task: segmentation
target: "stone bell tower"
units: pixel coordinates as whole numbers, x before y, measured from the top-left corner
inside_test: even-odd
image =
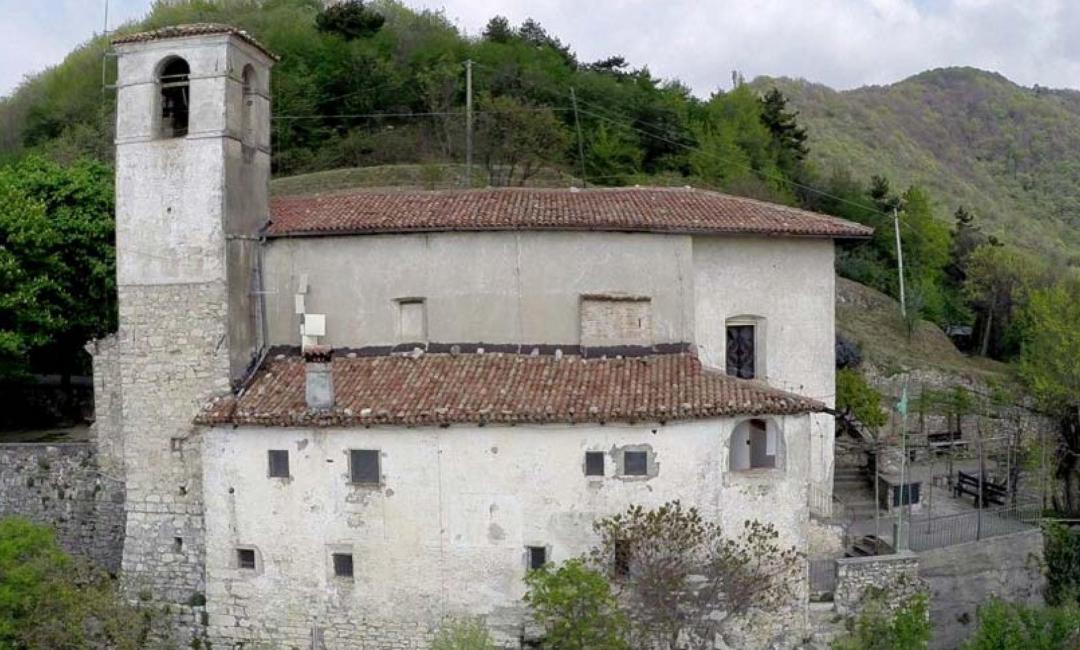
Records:
[[[126,486],[126,535],[122,569],[128,588],[156,602],[200,605],[204,597],[204,551],[199,430],[191,423],[203,404],[242,380],[263,347],[259,294],[258,231],[268,216],[269,154],[269,73],[276,58],[245,32],[223,25],[196,24],[119,37],[114,43],[118,58],[116,145],[116,212],[119,331],[116,352],[120,383],[120,425]]]

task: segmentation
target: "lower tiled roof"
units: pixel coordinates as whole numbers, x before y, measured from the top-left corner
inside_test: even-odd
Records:
[[[335,407],[329,411],[311,411],[305,405],[305,371],[303,358],[281,355],[268,359],[240,395],[221,398],[208,405],[195,421],[207,425],[222,424],[284,426],[444,425],[458,423],[550,423],[670,421],[739,415],[792,414],[822,411],[826,407],[820,402],[706,369],[694,355],[685,353],[606,359],[489,353],[485,354],[425,354],[418,356],[334,357],[332,361]]]

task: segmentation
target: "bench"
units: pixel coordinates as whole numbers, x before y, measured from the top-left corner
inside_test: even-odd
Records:
[[[982,495],[979,491],[979,480],[978,476],[961,471],[957,472],[957,480],[954,486],[954,496],[959,497],[966,495],[974,496],[975,507],[982,507],[987,503],[1004,506],[1008,493],[1007,488],[1003,485],[989,481],[984,478],[982,482]]]

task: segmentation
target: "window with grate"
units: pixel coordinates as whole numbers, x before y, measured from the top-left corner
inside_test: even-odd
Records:
[[[624,474],[630,476],[645,476],[648,472],[648,454],[644,451],[625,451],[623,456],[624,462]]]
[[[268,450],[268,471],[269,477],[276,478],[286,478],[290,477],[289,458],[288,450]]]
[[[333,553],[332,558],[335,577],[352,578],[354,575],[354,570],[353,555],[350,553]]]
[[[350,478],[352,483],[357,484],[377,484],[381,483],[379,450],[350,450]]]
[[[585,453],[585,472],[586,476],[604,476],[605,468],[604,452],[599,452],[591,451]]]
[[[236,549],[237,566],[239,569],[252,570],[256,569],[256,555],[254,549],[244,548]]]
[[[547,551],[546,547],[540,546],[527,546],[528,564],[530,570],[537,570],[543,568],[547,563]]]
[[[726,370],[728,375],[746,379],[753,379],[755,375],[755,325],[739,324],[739,325],[727,325]]]

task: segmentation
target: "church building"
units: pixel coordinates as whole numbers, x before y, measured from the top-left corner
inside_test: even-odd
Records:
[[[372,190],[270,198],[270,75],[276,57],[248,34],[226,26],[199,23],[117,38],[119,69],[116,135],[117,258],[120,322],[118,337],[94,357],[108,390],[98,395],[98,434],[127,485],[123,577],[135,591],[172,609],[215,648],[425,648],[447,616],[483,616],[502,645],[517,647],[527,627],[523,577],[529,569],[583,555],[596,541],[591,523],[635,504],[650,507],[677,499],[731,529],[752,518],[774,524],[784,543],[809,553],[816,537],[810,502],[829,503],[833,469],[834,331],[834,241],[871,235],[865,226],[785,206],[691,188]]]

